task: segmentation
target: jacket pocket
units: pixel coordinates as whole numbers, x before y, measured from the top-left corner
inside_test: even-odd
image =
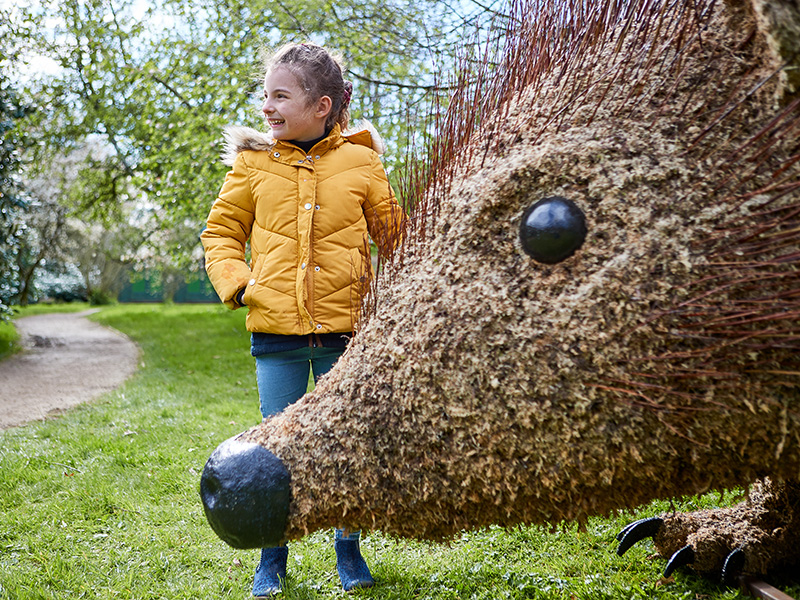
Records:
[[[356,285],[366,285],[369,278],[369,274],[366,268],[366,261],[361,251],[357,248],[350,248],[350,262],[351,284]]]
[[[363,255],[358,248],[349,248],[350,260],[350,276],[349,311],[351,315],[355,315],[356,322],[363,308],[362,305],[363,297],[367,294],[369,286],[369,281],[368,274],[365,269],[365,260]]]
[[[264,261],[264,255],[260,254],[257,258],[251,270],[251,278],[246,287],[243,299],[245,306],[252,307],[258,304],[253,300],[257,289],[259,285],[261,271]]]

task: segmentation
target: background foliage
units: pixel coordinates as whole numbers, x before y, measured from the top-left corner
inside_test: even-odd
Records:
[[[18,281],[17,258],[23,238],[24,228],[19,225],[20,217],[26,206],[20,195],[15,176],[20,167],[21,159],[20,152],[21,142],[17,124],[27,113],[26,107],[21,101],[6,69],[12,35],[12,26],[0,11],[0,318],[9,315],[9,305],[17,290],[16,282]]]
[[[11,281],[20,305],[37,299],[36,276],[45,265],[58,274],[78,268],[83,297],[91,297],[96,290],[114,297],[114,274],[123,269],[148,269],[168,277],[185,276],[200,269],[199,233],[226,171],[219,159],[223,126],[230,124],[261,126],[259,52],[289,41],[316,41],[340,52],[349,68],[347,76],[354,82],[353,117],[371,119],[390,144],[385,166],[394,178],[412,140],[424,134],[435,96],[447,93],[434,74],[452,64],[457,42],[491,18],[482,5],[466,2],[450,5],[440,0],[348,0],[290,4],[279,0],[61,0],[28,0],[3,10],[3,81],[13,80],[30,111],[15,123],[7,142],[15,157],[3,157],[4,169],[16,172],[19,196],[28,203],[18,207],[28,234],[24,252],[18,247],[16,271],[2,280]]]

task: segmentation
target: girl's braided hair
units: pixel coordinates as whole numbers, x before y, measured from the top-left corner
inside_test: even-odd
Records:
[[[339,57],[333,55],[321,46],[311,43],[288,43],[264,60],[265,73],[269,73],[278,67],[286,68],[295,75],[301,87],[305,90],[310,103],[316,102],[323,96],[330,96],[333,106],[326,122],[326,130],[330,130],[337,122],[342,130],[346,130],[349,123],[349,106],[353,86],[351,82],[344,80],[342,63]]]

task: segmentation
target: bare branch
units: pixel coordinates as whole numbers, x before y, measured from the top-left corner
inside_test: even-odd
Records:
[[[308,33],[303,25],[300,21],[280,0],[275,0],[278,5],[296,25],[298,31],[304,35],[308,35]]]
[[[456,86],[426,85],[415,84],[398,82],[381,80],[377,80],[358,73],[349,68],[348,72],[353,78],[376,85],[400,89],[419,90],[428,92],[433,91],[446,91],[456,89]]]

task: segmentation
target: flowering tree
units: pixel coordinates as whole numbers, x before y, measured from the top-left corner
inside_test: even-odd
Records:
[[[41,177],[57,161],[94,143],[109,150],[101,156],[89,155],[69,191],[56,199],[71,216],[118,231],[128,229],[131,215],[122,208],[133,202],[140,208],[133,216],[146,212],[149,233],[131,260],[142,267],[186,273],[199,270],[198,236],[226,170],[219,160],[223,128],[229,124],[263,126],[258,110],[260,93],[260,49],[290,41],[311,40],[341,51],[354,85],[353,117],[371,119],[390,145],[385,164],[390,175],[404,158],[409,129],[428,114],[428,99],[441,87],[431,73],[451,53],[458,36],[452,23],[467,19],[442,0],[341,0],[289,5],[281,0],[152,0],[148,3],[130,0],[65,0],[53,5],[40,0],[20,4],[12,20],[33,25],[18,31],[15,69],[25,74],[25,93],[46,108],[25,120],[27,178]],[[47,77],[33,69],[32,56],[52,66]]]
[[[0,319],[6,319],[10,313],[8,307],[18,288],[19,280],[16,264],[19,246],[23,231],[19,223],[19,216],[24,209],[25,204],[19,193],[17,176],[20,166],[20,134],[17,124],[30,110],[19,99],[6,74],[6,58],[8,51],[6,45],[9,39],[9,24],[5,14],[0,10]]]

